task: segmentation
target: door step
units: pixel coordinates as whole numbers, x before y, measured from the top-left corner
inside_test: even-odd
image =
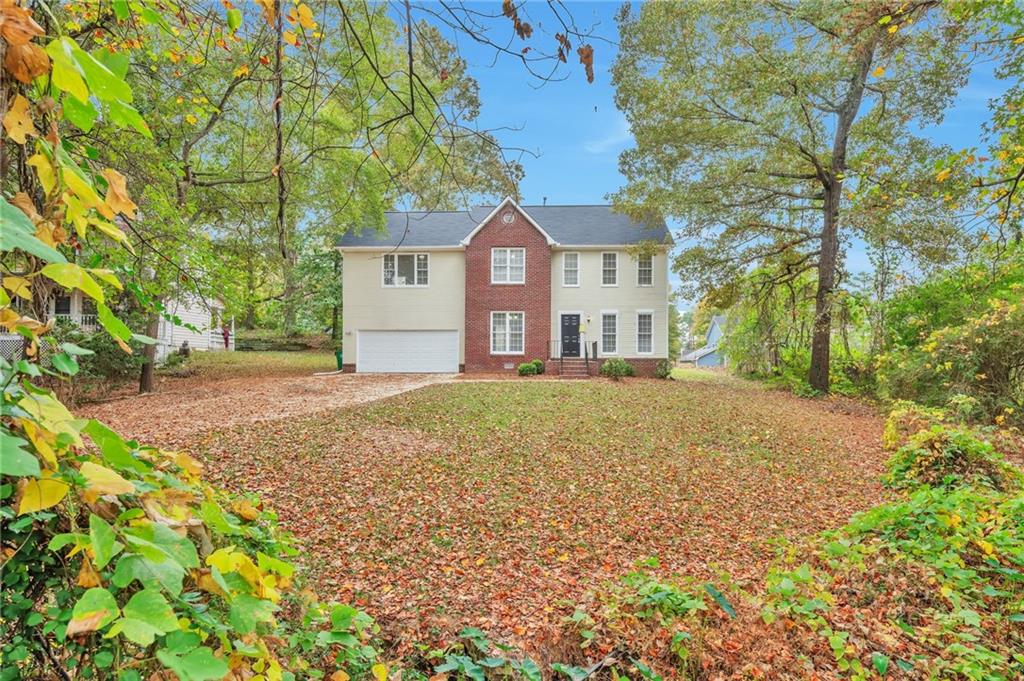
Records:
[[[565,359],[561,360],[560,377],[567,379],[586,379],[590,377],[588,373],[586,360],[578,358]]]

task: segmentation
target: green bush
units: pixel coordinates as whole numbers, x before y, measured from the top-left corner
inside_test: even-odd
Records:
[[[673,366],[669,360],[663,359],[658,362],[655,368],[655,376],[660,379],[670,379]]]
[[[517,370],[519,376],[532,376],[538,374],[538,370],[536,365],[533,361],[519,364]]]
[[[916,488],[924,485],[949,488],[967,485],[983,487],[1002,492],[1009,492],[1021,489],[1022,475],[1020,471],[1008,464],[991,443],[981,439],[972,431],[935,425],[927,430],[920,431],[896,452],[888,463],[889,471],[885,479],[891,486],[899,488]]]
[[[878,380],[881,397],[910,400],[934,407],[947,406],[952,400],[955,410],[972,419],[1024,423],[1024,305],[1020,301],[1024,296],[1024,283],[1010,286],[1010,299],[991,299],[983,312],[961,324],[939,328],[925,334],[924,341],[911,346],[901,346],[878,359]]]
[[[536,374],[541,375],[539,374],[544,374],[545,370],[545,364],[543,360],[539,359],[535,359],[531,362],[536,368]]]
[[[600,368],[600,375],[611,378],[614,380],[619,380],[624,377],[630,377],[635,376],[635,370],[633,366],[625,360],[621,358],[612,358],[605,361]]]

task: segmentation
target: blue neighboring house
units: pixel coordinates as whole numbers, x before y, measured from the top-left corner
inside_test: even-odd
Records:
[[[724,332],[725,315],[717,315],[712,318],[707,332],[704,346],[685,355],[680,358],[680,362],[691,362],[698,367],[720,367],[725,365],[725,357],[718,347],[721,338]]]

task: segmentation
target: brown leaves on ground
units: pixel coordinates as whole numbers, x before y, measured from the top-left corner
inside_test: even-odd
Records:
[[[880,447],[881,420],[873,414],[766,390],[757,385],[724,378],[713,381],[463,382],[434,386],[368,405],[296,419],[304,403],[309,411],[330,408],[327,381],[247,379],[210,386],[213,393],[171,403],[150,398],[110,404],[102,416],[134,435],[192,443],[205,458],[211,476],[229,487],[259,492],[307,547],[302,556],[322,596],[363,604],[402,645],[446,639],[463,626],[478,626],[493,636],[531,648],[551,644],[555,626],[591,586],[630,571],[637,560],[658,555],[662,571],[715,581],[724,569],[741,585],[760,579],[774,555],[773,538],[797,538],[844,523],[851,514],[879,503],[885,495],[878,481],[886,455]],[[366,395],[383,395],[409,379],[401,377],[336,377]],[[178,428],[217,427],[231,428],[196,439],[182,436]],[[253,425],[253,415],[289,417]]]

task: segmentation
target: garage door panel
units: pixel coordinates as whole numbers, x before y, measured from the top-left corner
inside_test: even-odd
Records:
[[[457,373],[459,363],[459,332],[455,330],[359,330],[357,334],[357,348],[356,371],[362,373]]]

